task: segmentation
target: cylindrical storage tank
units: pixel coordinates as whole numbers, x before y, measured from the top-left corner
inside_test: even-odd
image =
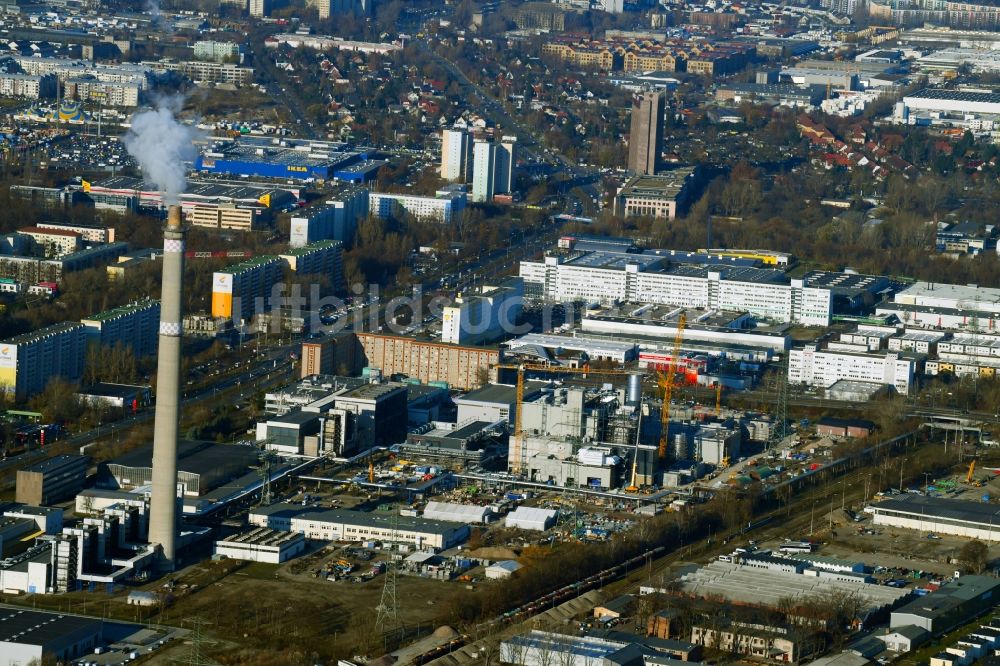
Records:
[[[639,405],[641,398],[641,386],[642,376],[639,374],[630,374],[628,380],[626,398],[626,405],[635,406]]]

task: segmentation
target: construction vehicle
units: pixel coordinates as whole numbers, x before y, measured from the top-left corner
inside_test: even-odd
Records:
[[[591,369],[589,365],[578,367],[551,366],[542,364],[524,363],[520,364],[501,364],[494,367],[500,369],[517,370],[515,401],[515,416],[514,431],[512,441],[514,445],[510,449],[509,462],[511,471],[519,473],[524,471],[525,462],[522,458],[525,451],[522,434],[522,411],[524,395],[525,373],[529,372],[546,374],[573,374],[586,375],[591,374],[605,376],[627,376],[637,374],[638,370]]]
[[[681,313],[677,322],[677,329],[670,359],[666,372],[658,373],[659,384],[663,394],[663,403],[661,409],[661,434],[658,451],[658,457],[662,462],[666,459],[668,439],[670,405],[683,338],[683,334],[686,324],[686,314]]]

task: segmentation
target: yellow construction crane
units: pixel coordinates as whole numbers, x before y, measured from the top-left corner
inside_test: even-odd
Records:
[[[721,382],[716,382],[716,395],[715,412],[715,416],[717,417],[721,416],[721,398],[723,386],[722,386]]]
[[[523,472],[522,408],[524,395],[525,371],[550,374],[615,375],[633,375],[640,372],[636,370],[608,369],[593,369],[588,366],[584,366],[579,368],[528,363],[520,364],[501,364],[494,367],[501,369],[517,370],[515,401],[515,417],[513,443],[517,446],[509,449],[509,462],[511,470],[515,472]]]
[[[677,321],[677,330],[670,360],[665,373],[659,373],[659,382],[663,395],[663,403],[661,409],[661,435],[658,452],[658,456],[661,461],[665,460],[667,452],[670,405],[683,338],[683,333],[686,326],[686,315],[682,312]]]
[[[973,482],[973,476],[975,471],[976,461],[974,458],[969,465],[966,481],[967,484]]]

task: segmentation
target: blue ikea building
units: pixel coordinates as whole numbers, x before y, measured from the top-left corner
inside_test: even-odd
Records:
[[[217,174],[303,180],[328,180],[334,177],[336,172],[368,159],[368,151],[353,149],[345,144],[325,144],[311,148],[307,146],[292,148],[281,146],[262,146],[246,145],[233,142],[222,145],[215,145],[201,153],[194,162],[195,171]]]

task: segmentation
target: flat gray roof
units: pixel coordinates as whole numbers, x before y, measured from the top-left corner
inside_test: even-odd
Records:
[[[398,530],[446,535],[465,525],[460,523],[406,516],[395,516],[390,512],[366,512],[336,509],[324,511],[303,513],[300,517],[304,519],[314,520],[318,522],[338,522],[358,526],[363,526],[390,529],[394,527]]]
[[[0,642],[11,642],[17,644],[45,646],[61,639],[68,634],[86,630],[98,634],[102,628],[101,620],[72,615],[65,615],[40,611],[10,607],[0,607]]]

